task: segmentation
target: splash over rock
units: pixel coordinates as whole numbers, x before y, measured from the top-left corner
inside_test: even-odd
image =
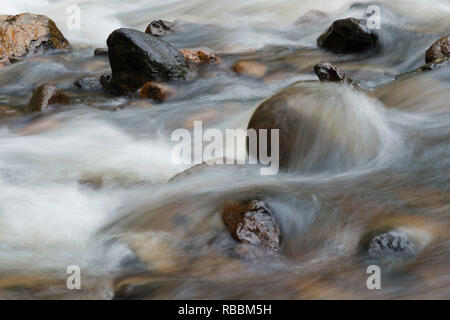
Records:
[[[132,29],[122,28],[114,31],[109,36],[107,41],[109,57],[112,73],[112,77],[111,84],[113,88],[123,91],[135,91],[147,82],[152,81],[183,79],[187,77],[189,71],[189,67],[185,58],[178,50],[166,42],[154,36]]]
[[[55,49],[62,50],[67,50],[71,48],[69,43],[51,19],[43,15],[38,15],[27,13],[16,15],[0,15],[0,68],[9,65],[13,59],[23,57],[29,55],[41,54],[49,50]]]
[[[353,18],[347,18],[334,21],[327,31],[318,38],[317,41],[318,46],[335,53],[356,53],[365,52],[376,47],[378,41],[378,37],[373,30],[369,29],[364,23],[364,21]]]
[[[225,204],[222,212],[222,216],[224,223],[230,232],[232,236],[236,241],[254,246],[264,247],[274,251],[280,251],[280,230],[276,221],[264,201],[252,200],[252,201],[241,203],[230,201]]]

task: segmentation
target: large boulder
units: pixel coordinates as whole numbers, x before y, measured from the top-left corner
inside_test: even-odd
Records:
[[[109,58],[112,71],[112,77],[111,84],[113,88],[123,91],[134,91],[143,86],[146,82],[162,80],[183,79],[187,77],[189,70],[188,63],[182,54],[175,48],[166,42],[148,34],[132,29],[123,28],[115,30],[111,33],[107,40]]]
[[[365,25],[364,21],[353,18],[347,18],[334,21],[327,31],[318,38],[317,41],[318,46],[335,53],[358,53],[367,51],[376,47],[378,41],[378,37],[376,33]]]
[[[27,13],[16,15],[0,15],[0,67],[9,65],[13,59],[23,57],[27,55],[40,54],[52,49],[65,50],[70,49],[70,45],[68,41],[59,30],[51,19],[43,15],[38,15]]]
[[[440,38],[434,42],[426,52],[425,60],[427,64],[428,63],[432,62],[437,59],[444,58],[448,58],[450,55],[450,35],[448,35]]]
[[[253,158],[259,158],[259,146],[264,140],[270,155],[274,149],[272,145],[272,130],[278,129],[279,135],[278,147],[279,153],[279,166],[282,171],[315,171],[320,170],[341,171],[376,160],[383,150],[397,141],[395,133],[390,132],[385,120],[381,111],[381,104],[374,99],[368,97],[365,93],[355,90],[349,86],[343,86],[338,83],[326,81],[306,81],[296,83],[288,87],[264,101],[254,112],[248,124],[248,129],[253,129],[260,133],[262,129],[271,130],[261,137],[265,139],[261,142],[257,133],[257,148],[247,148]],[[390,135],[391,140],[383,139],[386,134]]]

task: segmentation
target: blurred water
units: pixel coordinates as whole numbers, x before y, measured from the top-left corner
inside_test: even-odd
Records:
[[[35,86],[48,81],[65,90],[71,96],[72,105],[38,116],[25,113],[0,120],[0,297],[69,298],[107,298],[134,273],[144,272],[138,283],[158,286],[155,298],[449,298],[450,237],[444,231],[449,225],[449,80],[448,68],[393,82],[395,76],[424,64],[424,53],[431,43],[450,30],[449,1],[379,1],[382,9],[381,48],[369,56],[335,56],[316,49],[315,39],[336,19],[349,16],[364,17],[367,2],[341,1],[255,1],[155,1],[71,0],[52,1],[18,0],[1,4],[0,13],[14,14],[27,11],[51,16],[75,48],[71,53],[30,58],[0,70],[0,103],[23,111]],[[205,128],[245,128],[255,108],[266,99],[295,82],[306,87],[303,93],[291,96],[292,102],[302,104],[319,125],[311,128],[317,136],[307,157],[275,176],[260,176],[257,168],[235,166],[211,167],[183,180],[168,181],[189,166],[172,164],[170,133],[177,128],[192,128],[194,120],[202,120]],[[110,70],[107,58],[91,56],[95,47],[104,47],[108,34],[122,25],[143,30],[152,19],[178,20],[180,30],[165,39],[179,48],[208,48],[219,54],[224,67],[192,70],[191,80],[174,86],[179,94],[172,100],[159,105],[132,97],[117,97],[105,92],[82,93],[73,86],[74,81],[85,76],[97,77]],[[239,259],[234,252],[236,245],[221,223],[220,210],[225,200],[262,198],[272,207],[284,235],[282,254]],[[427,239],[425,249],[412,261],[387,267],[384,289],[375,293],[366,289],[366,266],[374,261],[358,252],[360,238],[379,219],[405,228]],[[342,86],[305,85],[305,80],[315,79],[311,67],[322,59],[337,63],[369,91],[364,93]],[[259,80],[236,76],[229,67],[240,58],[264,62],[275,77]],[[69,292],[65,288],[66,266],[74,264],[83,267],[85,291]],[[292,22],[311,9],[323,10],[330,16],[317,24],[296,25]],[[82,30],[68,30],[66,7],[75,4],[81,6]],[[112,112],[116,107],[132,100],[137,106]],[[10,286],[27,289],[12,291]]]

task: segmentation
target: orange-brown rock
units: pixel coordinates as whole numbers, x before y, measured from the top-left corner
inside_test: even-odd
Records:
[[[49,105],[62,104],[69,104],[70,102],[69,97],[63,92],[57,88],[49,84],[43,84],[35,89],[33,93],[32,97],[28,105],[28,110],[34,112],[39,112],[47,109]]]
[[[276,221],[264,201],[254,200],[242,203],[230,201],[225,204],[222,213],[223,220],[231,235],[236,241],[253,246],[263,247],[275,251],[279,251],[280,247],[280,230]]]
[[[6,106],[0,106],[0,115],[13,115],[17,114],[17,111],[14,109],[10,107]]]
[[[211,52],[203,50],[187,49],[183,49],[179,50],[188,62],[193,63],[199,64],[210,63],[217,63],[220,61],[216,55]]]
[[[147,82],[144,86],[139,89],[139,94],[140,98],[147,98],[162,102],[168,99],[173,96],[174,92],[174,90],[163,84],[156,82]]]
[[[66,50],[71,48],[68,41],[63,35],[52,20],[45,16],[26,13],[16,15],[0,15],[0,68],[10,64],[12,60],[29,55],[40,54],[52,49]]]
[[[239,61],[234,64],[232,68],[234,72],[235,72],[240,75],[250,76],[251,77],[258,78],[262,78],[267,72],[267,66],[262,63],[255,61],[246,61],[242,60],[244,61]]]
[[[449,57],[450,55],[450,35],[448,35],[440,38],[434,42],[426,52],[425,60],[427,64],[437,59],[442,58]]]

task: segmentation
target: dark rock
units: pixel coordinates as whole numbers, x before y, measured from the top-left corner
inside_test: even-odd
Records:
[[[208,63],[217,63],[220,61],[217,57],[216,55],[211,52],[203,50],[185,49],[181,49],[180,51],[187,61],[191,63],[201,64]]]
[[[175,92],[174,90],[170,88],[166,85],[156,82],[149,82],[139,89],[139,94],[140,98],[144,98],[151,99],[161,102],[162,102],[173,96]]]
[[[108,49],[106,48],[98,48],[94,50],[94,56],[108,56]]]
[[[169,44],[151,35],[136,30],[123,28],[112,32],[108,38],[107,42],[109,50],[109,58],[112,71],[112,77],[111,84],[113,88],[123,91],[134,91],[143,86],[146,82],[155,81],[179,79],[183,79],[187,77],[189,71],[189,67],[186,60],[179,51]]]
[[[163,20],[155,20],[148,25],[145,31],[145,33],[153,35],[158,37],[167,35],[173,32],[173,27],[174,29],[175,24],[171,22]]]
[[[343,70],[327,62],[322,62],[314,66],[314,71],[321,81],[344,82],[352,85],[357,86],[357,85],[351,78],[347,76]]]
[[[86,77],[78,80],[75,82],[75,86],[76,86],[80,89],[85,90],[96,91],[101,90],[103,86],[102,85],[98,79],[90,77]]]
[[[49,105],[62,104],[68,104],[70,103],[69,99],[67,95],[57,88],[49,84],[43,84],[35,89],[33,93],[32,97],[28,105],[28,110],[34,112],[39,112],[47,109]]]
[[[320,36],[317,40],[318,46],[335,53],[356,53],[365,52],[376,47],[378,41],[378,37],[376,33],[365,25],[364,22],[354,18],[336,20],[325,33]]]
[[[102,76],[101,74],[99,81],[101,85],[104,89],[111,89],[111,79],[112,79],[111,75],[107,74],[103,74]]]
[[[26,13],[18,15],[0,15],[0,67],[8,65],[15,59],[29,55],[40,54],[53,49],[66,50],[71,48],[69,42],[63,35],[52,20],[45,16]]]
[[[437,59],[449,57],[450,55],[450,35],[448,35],[440,38],[434,42],[430,48],[426,51],[425,62],[428,63],[432,62]]]
[[[222,217],[225,224],[234,240],[246,244],[253,246],[263,247],[275,251],[280,251],[280,230],[276,221],[266,204],[262,201],[253,200],[245,203],[231,202],[226,203],[222,212]]]
[[[366,249],[369,254],[374,255],[382,254],[397,253],[414,254],[415,250],[414,243],[411,241],[406,233],[399,230],[391,230],[391,231],[374,236],[366,245]]]

